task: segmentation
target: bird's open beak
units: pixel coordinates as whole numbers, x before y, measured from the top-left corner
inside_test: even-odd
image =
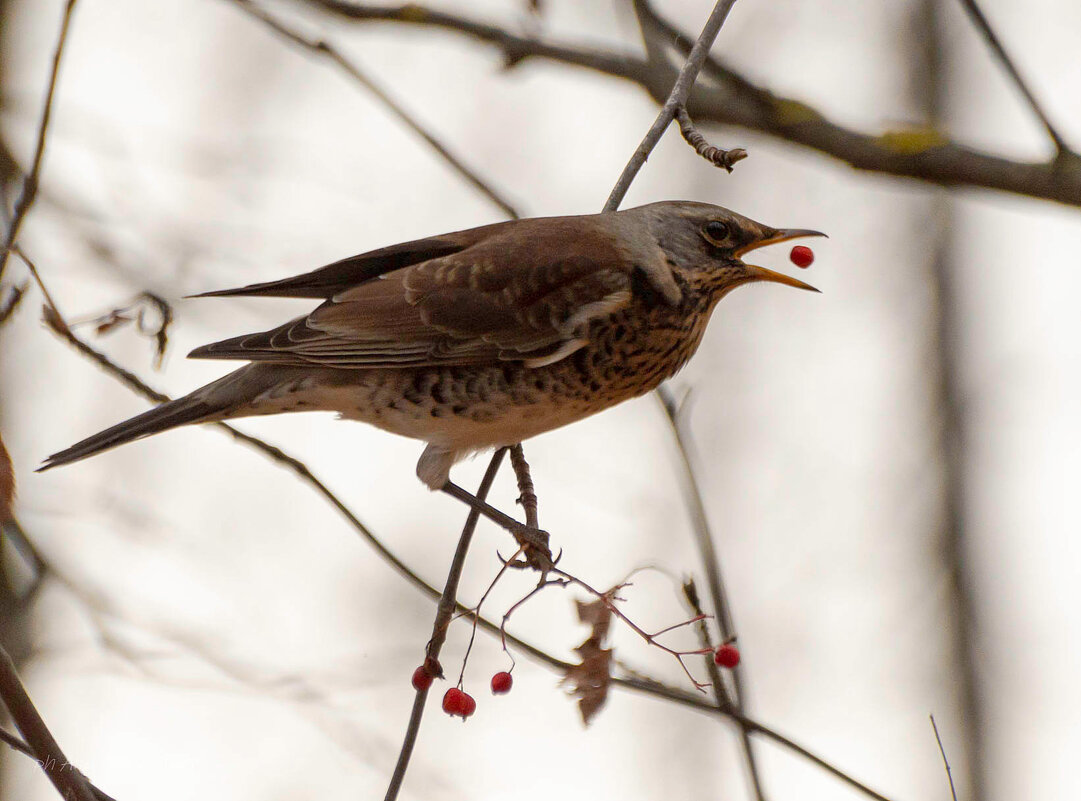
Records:
[[[735,255],[740,258],[746,253],[765,246],[784,242],[798,238],[816,236],[827,237],[824,233],[809,229],[767,229],[766,236],[736,251]],[[819,293],[818,289],[795,278],[755,265],[747,264],[753,280],[769,281]]]

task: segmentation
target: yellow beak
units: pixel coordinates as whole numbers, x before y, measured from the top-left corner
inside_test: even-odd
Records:
[[[748,252],[769,245],[776,244],[798,238],[814,236],[827,237],[824,233],[809,229],[767,229],[764,237],[736,251],[735,256],[741,257]],[[816,288],[795,278],[756,265],[746,264],[752,280],[768,281],[816,292],[821,291]]]

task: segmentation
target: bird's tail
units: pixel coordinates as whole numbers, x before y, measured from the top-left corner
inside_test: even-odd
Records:
[[[237,380],[248,368],[241,369],[178,399],[166,402],[137,416],[106,429],[48,457],[38,472],[78,461],[132,441],[187,424],[216,421],[232,416],[238,401],[236,387],[243,382]]]

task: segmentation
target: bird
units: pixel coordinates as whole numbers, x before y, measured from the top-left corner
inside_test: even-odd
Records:
[[[74,462],[126,443],[184,425],[287,412],[327,411],[426,443],[415,472],[434,491],[448,485],[451,466],[472,453],[514,444],[577,421],[652,390],[683,367],[698,348],[716,303],[737,286],[767,281],[818,292],[798,279],[744,262],[741,257],[759,247],[824,233],[808,229],[775,229],[719,206],[694,201],[662,201],[624,210],[585,215],[517,219],[401,243],[347,258],[295,277],[204,293],[194,297],[280,297],[322,300],[312,312],[267,331],[234,337],[194,349],[191,358],[248,361],[244,366],[188,394],[117,424],[47,458],[40,471]]]

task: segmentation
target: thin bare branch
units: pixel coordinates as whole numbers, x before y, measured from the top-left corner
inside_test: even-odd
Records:
[[[0,647],[0,695],[14,722],[45,773],[65,801],[95,801],[95,796],[83,774],[71,765],[41,717],[19,679],[15,666],[6,650]]]
[[[645,62],[635,58],[601,50],[568,46],[546,42],[531,36],[519,35],[495,26],[450,13],[443,12],[412,3],[394,7],[378,6],[334,0],[298,0],[303,3],[321,9],[338,17],[356,22],[390,22],[412,26],[438,28],[469,36],[481,41],[497,46],[502,53],[505,66],[511,67],[526,59],[539,57],[588,68],[609,74],[634,75],[644,81],[648,70]]]
[[[36,197],[44,156],[62,57],[76,0],[67,0],[63,13],[56,47],[54,52],[50,77],[38,130],[34,156],[29,172],[25,175],[19,197],[15,203],[12,217],[0,255],[0,277],[3,276],[9,257],[18,238],[22,224]]]
[[[1055,146],[1058,157],[1074,153],[1055,127],[1007,52],[976,0],[958,0],[969,14],[972,21],[988,44],[1015,85],[1025,99],[1034,115],[1039,119]]]
[[[696,472],[693,441],[683,430],[681,410],[667,384],[662,384],[656,391],[667,417],[680,459],[683,474],[681,484],[685,502],[690,512],[696,545],[707,579],[711,602],[724,642],[735,638],[735,628],[721,573],[721,566]],[[762,791],[757,759],[749,735],[749,730],[741,726],[742,747],[748,773],[760,798]],[[733,703],[737,713],[743,714],[743,676],[745,668],[742,663],[732,669]],[[726,696],[718,696],[718,703],[723,705]]]
[[[604,211],[614,211],[618,208],[637,174],[680,108],[684,106],[710,49],[736,0],[718,0],[691,50],[654,122],[624,169],[604,206]]]
[[[931,128],[919,128],[873,134],[845,127],[827,118],[821,111],[796,98],[776,94],[711,57],[703,66],[717,86],[698,86],[686,107],[698,122],[734,125],[813,149],[864,171],[915,179],[947,187],[991,189],[1081,207],[1081,160],[1032,162],[1014,161],[970,148],[949,138],[944,132]],[[516,64],[532,58],[576,66],[635,83],[661,103],[668,96],[675,73],[671,65],[599,49],[554,43],[523,35],[457,15],[433,11],[415,3],[391,8],[334,0],[296,0],[361,24],[376,22],[436,28],[467,36],[498,48],[509,63]],[[688,38],[676,32],[670,40],[677,46]]]
[[[477,498],[466,490],[448,480],[440,489],[440,491],[466,504],[510,533],[521,547],[527,564],[542,573],[548,572],[554,564],[549,546],[549,534],[541,529],[521,523],[500,510]]]
[[[398,102],[359,69],[355,63],[345,57],[337,47],[323,39],[308,37],[290,27],[249,0],[229,0],[245,12],[258,19],[284,38],[299,46],[333,62],[353,80],[362,86],[379,100],[389,111],[437,152],[456,173],[474,187],[511,218],[520,218],[519,212],[513,205],[469,167],[433,134],[418,121]]]
[[[29,284],[25,281],[17,285],[12,286],[10,291],[0,304],[0,326],[7,322],[17,309],[24,297]]]
[[[32,758],[36,759],[35,753],[31,747],[18,737],[0,728],[0,741],[7,745],[14,750]]]
[[[471,507],[464,525],[458,543],[438,605],[431,638],[426,649],[426,658],[437,663],[450,621],[457,606],[457,591],[468,550],[480,516],[480,510]],[[394,801],[399,793],[419,731],[429,687],[425,687],[417,690],[410,718],[397,763],[385,796],[385,801]],[[498,448],[493,455],[474,497],[482,501],[486,498],[506,454],[506,448]]]
[[[726,711],[702,699],[699,695],[680,688],[676,688],[648,679],[634,677],[613,679],[611,684],[630,690],[665,699],[699,712],[727,719],[754,735],[760,736],[807,760],[875,801],[892,801],[889,797],[882,794],[848,774],[825,759],[777,731],[743,714],[730,710]]]
[[[957,795],[951,769],[939,731],[932,713],[930,720],[947,776],[951,794],[952,801],[957,801]]]

